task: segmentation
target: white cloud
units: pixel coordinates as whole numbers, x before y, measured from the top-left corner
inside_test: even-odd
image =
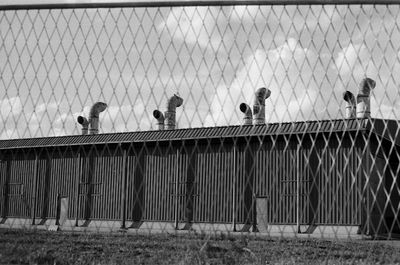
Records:
[[[3,119],[4,119],[11,116],[15,116],[21,113],[23,109],[23,105],[21,101],[20,97],[10,97],[12,98],[7,98],[0,101],[0,114]]]
[[[56,102],[53,102],[49,103],[45,103],[39,104],[39,105],[35,107],[35,113],[39,114],[43,114],[45,112],[49,113],[50,112],[55,112],[57,109],[59,105],[60,104]]]
[[[106,110],[100,113],[99,118],[99,133],[121,132],[140,130],[148,130],[151,126],[149,116],[145,112],[146,110],[143,103],[138,103],[134,105],[126,105],[118,106],[114,105],[108,106]],[[74,128],[78,128],[78,134],[81,130],[81,125],[77,123],[77,117],[81,115],[89,119],[89,114],[91,106],[85,106],[81,112],[77,112],[70,115],[63,115],[58,119],[57,124],[62,125],[69,121],[70,124],[74,124]],[[75,130],[70,130],[66,133],[75,133]],[[142,119],[139,117],[143,117]]]
[[[335,66],[338,71],[338,74],[343,83],[348,84],[347,89],[357,96],[359,84],[364,77],[373,78],[376,82],[376,86],[371,95],[371,116],[375,118],[392,119],[400,119],[400,96],[398,88],[400,81],[400,76],[396,74],[400,69],[400,63],[396,54],[392,54],[388,48],[384,53],[378,49],[369,50],[365,44],[353,44],[351,43],[342,49],[337,55],[335,59]]]
[[[330,115],[325,113],[327,104],[321,96],[321,90],[313,80],[314,75],[322,72],[313,73],[303,66],[309,64],[313,65],[317,59],[317,55],[301,46],[299,42],[293,38],[289,38],[284,44],[270,51],[257,50],[254,55],[248,58],[242,70],[237,73],[237,77],[229,88],[223,87],[219,87],[213,97],[211,105],[212,107],[211,113],[206,117],[206,125],[211,126],[215,124],[219,125],[234,124],[240,123],[242,115],[239,111],[238,106],[242,102],[252,105],[255,90],[261,87],[268,87],[271,91],[271,96],[266,102],[266,120],[269,122],[277,122],[297,120],[305,120],[318,118],[322,115]],[[335,91],[327,89],[331,97]]]
[[[14,129],[3,129],[0,135],[0,139],[11,139],[18,138],[19,135],[18,134],[16,130]]]
[[[381,102],[379,102],[379,98],[371,97],[371,116],[375,118],[390,119],[399,120],[400,118],[400,105],[399,101],[394,104],[390,104],[388,105]]]
[[[35,107],[24,106],[25,102],[33,105],[30,95],[25,98],[16,97],[2,100],[0,112],[3,124],[2,137],[42,136],[79,133],[80,125],[75,121],[78,114],[88,116],[90,106],[83,107],[81,112],[74,112],[93,99],[110,102],[109,108],[100,115],[100,132],[144,130],[154,127],[154,120],[151,114],[154,108],[164,111],[164,103],[173,92],[179,91],[185,100],[183,107],[177,110],[177,118],[180,128],[197,126],[239,124],[242,116],[237,106],[242,102],[252,105],[255,90],[263,85],[272,90],[272,97],[266,101],[266,117],[269,122],[341,117],[343,102],[341,94],[345,88],[356,94],[358,84],[365,75],[378,81],[371,100],[371,110],[374,117],[399,118],[400,95],[398,89],[400,83],[399,42],[400,35],[394,29],[396,22],[390,14],[384,18],[376,14],[374,6],[353,6],[349,12],[348,6],[264,6],[204,7],[179,7],[168,9],[150,9],[144,12],[143,25],[131,25],[130,30],[138,36],[134,39],[127,30],[127,47],[137,48],[126,54],[120,50],[116,56],[111,47],[118,48],[120,41],[117,30],[112,37],[102,34],[104,40],[111,39],[111,44],[100,38],[100,45],[93,49],[92,62],[89,58],[90,51],[83,49],[79,56],[85,70],[85,80],[79,82],[83,72],[78,66],[73,72],[67,66],[60,74],[57,69],[51,79],[57,80],[57,73],[66,86],[47,84],[44,79],[49,73],[43,69],[43,79],[38,75],[38,84],[33,83],[35,92],[42,88],[43,102],[51,99],[64,101],[39,104]],[[108,16],[107,10],[94,11],[99,13],[93,26],[96,32],[102,28],[101,19],[107,17],[106,25],[113,29],[112,16]],[[80,37],[80,32],[76,38],[64,38],[80,48],[87,41],[95,44],[96,36]],[[70,52],[65,60],[69,66],[75,65],[79,55]],[[2,3],[34,3],[26,0],[7,1]],[[24,85],[16,74],[9,79]],[[89,20],[87,25],[83,19],[81,25],[84,30],[90,28]],[[36,3],[54,3],[53,0],[37,0]],[[80,2],[101,2],[109,0],[86,0]],[[44,58],[33,56],[34,64]],[[78,2],[74,0],[59,0],[58,2]],[[70,27],[78,26],[74,19]],[[30,56],[22,55],[21,62]],[[379,34],[380,26],[386,28]],[[133,65],[131,69],[122,65]],[[124,24],[118,29],[124,31]],[[78,15],[87,11],[79,10]]]
[[[337,55],[335,62],[336,67],[338,70],[339,74],[343,76],[348,74],[352,74],[354,76],[359,76],[364,69],[366,69],[366,65],[364,59],[368,54],[365,44],[356,44],[350,43],[348,46],[343,48]]]
[[[165,21],[156,27],[159,33],[163,33],[171,36],[175,40],[179,40],[191,44],[198,44],[202,47],[206,47],[210,45],[215,49],[219,46],[222,40],[222,36],[218,33],[217,29],[220,24],[224,23],[222,19],[216,21],[213,14],[217,7],[174,7],[171,11]]]

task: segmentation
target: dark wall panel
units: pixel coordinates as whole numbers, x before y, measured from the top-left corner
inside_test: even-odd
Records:
[[[361,201],[363,174],[363,170],[361,166],[363,153],[359,144],[349,138],[345,138],[340,141],[333,139],[328,140],[323,135],[317,138],[301,138],[301,145],[297,151],[296,139],[289,140],[268,140],[264,142],[256,153],[255,188],[257,196],[267,198],[268,216],[268,222],[277,224],[290,223],[297,223],[297,214],[299,214],[299,224],[348,224],[357,225],[361,224],[361,216],[362,212]],[[297,202],[297,194],[299,190],[299,206]],[[299,207],[299,213],[297,213],[297,207]],[[299,188],[297,181],[299,177]]]
[[[267,198],[267,222],[276,224],[291,223],[296,223],[297,203],[296,205],[297,179],[297,167],[296,145],[284,140],[273,140],[269,139],[261,144],[256,150],[255,157],[255,188],[257,196]]]
[[[209,145],[204,145],[198,146],[198,151],[196,165],[196,179],[198,196],[196,198],[194,205],[194,222],[208,222],[213,223],[232,222],[233,218],[233,210],[232,212],[234,191],[233,185],[234,181],[234,176],[236,175],[234,162],[235,160],[234,149],[232,145],[220,143],[221,144]],[[244,220],[236,220],[240,222]]]
[[[36,184],[36,190],[34,193],[36,194],[36,199],[33,199],[33,203],[35,203],[35,219],[46,218],[48,208],[49,200],[49,189],[50,191],[49,182],[50,162],[50,158],[47,156],[43,156],[41,151],[36,150],[38,157],[37,166],[37,170],[36,183],[34,186],[34,188]]]
[[[68,198],[68,218],[72,219],[75,218],[76,207],[75,200],[76,202],[77,191],[76,189],[77,185],[79,170],[79,165],[78,154],[71,151],[55,151],[49,154],[52,158],[50,161],[49,186],[50,187],[47,192],[49,193],[48,200],[48,208],[47,217],[55,218],[57,214],[57,199],[58,195],[65,198]]]
[[[6,185],[7,185],[7,217],[22,217],[27,218],[33,216],[35,191],[34,192],[35,182],[34,178],[36,167],[36,161],[34,153],[25,153],[19,152],[11,155],[7,162],[8,164],[7,174],[9,178]]]
[[[143,193],[144,189],[144,183],[143,183],[145,167],[144,160],[144,156],[141,149],[136,150],[131,148],[127,151],[127,155],[126,186],[126,219],[129,220],[138,222],[142,220],[144,207]]]
[[[225,139],[205,141],[189,141],[178,144],[172,142],[131,145],[124,151],[120,145],[94,145],[88,148],[82,147],[77,151],[65,149],[43,149],[36,160],[35,153],[15,152],[10,156],[4,157],[0,165],[0,184],[3,190],[2,195],[1,213],[10,217],[31,217],[35,214],[37,218],[53,218],[57,216],[57,195],[69,198],[69,218],[74,218],[77,211],[81,220],[120,220],[125,213],[126,220],[139,221],[162,221],[224,223],[252,223],[254,219],[254,201],[256,196],[265,198],[267,222],[277,224],[324,224],[357,225],[362,224],[363,212],[362,199],[367,170],[364,159],[368,150],[363,142],[347,136],[340,137],[319,134],[317,138],[309,135],[299,135],[241,139],[234,141]]]
[[[7,216],[6,208],[7,208],[6,204],[8,204],[7,199],[8,199],[7,190],[7,185],[6,185],[8,177],[7,172],[7,167],[8,163],[6,159],[6,152],[2,153],[0,153],[0,217],[3,218]]]
[[[348,138],[344,138],[340,142],[332,140],[328,141],[320,140],[317,143],[316,156],[318,164],[317,171],[315,175],[318,186],[318,193],[319,203],[317,211],[317,223],[326,224],[361,225],[362,204],[361,206],[361,195],[363,191],[363,169],[362,164],[363,152],[361,143],[355,144],[355,141]]]
[[[91,182],[90,192],[92,201],[91,218],[94,219],[119,220],[121,216],[121,197],[122,187],[123,165],[123,158],[121,150],[117,149],[110,149],[105,146],[100,155],[96,156],[94,160],[94,168],[93,175]]]
[[[173,188],[176,181],[178,166],[179,168],[177,150],[171,146],[157,146],[151,149],[149,148],[145,155],[144,161],[145,165],[144,172],[143,190],[144,206],[143,220],[160,221],[174,221],[174,207]]]
[[[85,153],[81,153],[81,161],[82,165],[80,170],[79,185],[79,200],[78,204],[79,210],[79,219],[88,220],[119,220],[121,217],[121,212],[122,206],[121,199],[123,175],[124,170],[123,163],[123,156],[120,148],[112,148],[106,145],[105,147],[98,149],[92,149]]]

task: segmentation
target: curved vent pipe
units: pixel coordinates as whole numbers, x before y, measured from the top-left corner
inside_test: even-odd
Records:
[[[156,126],[157,124],[157,129],[160,130],[164,130],[164,116],[162,112],[158,110],[154,110],[153,112],[153,116],[157,121]]]
[[[183,100],[182,98],[175,94],[168,100],[167,105],[167,110],[164,114],[164,115],[158,110],[153,111],[153,115],[157,120],[157,126],[159,130],[163,130],[164,128],[167,130],[171,130],[175,129],[176,125],[176,108],[179,107],[183,104]]]
[[[349,91],[347,91],[343,93],[343,98],[346,102],[345,111],[345,118],[348,119],[355,118],[356,116],[356,101],[353,93]]]
[[[369,118],[370,116],[370,96],[371,90],[375,88],[376,84],[377,83],[373,80],[369,78],[364,78],[361,82],[359,86],[359,89],[357,97],[357,101],[356,112],[357,118]]]
[[[82,116],[78,116],[77,121],[78,123],[82,125],[82,135],[87,135],[88,133],[89,122],[86,118]]]
[[[241,103],[239,107],[240,111],[244,113],[243,121],[243,125],[252,125],[253,116],[251,108],[248,104],[244,103]]]
[[[96,102],[92,107],[90,110],[89,117],[89,134],[98,134],[99,128],[99,114],[104,111],[107,107],[107,104],[102,102]]]
[[[253,121],[254,125],[263,124],[265,124],[265,100],[270,97],[271,93],[272,92],[268,89],[264,87],[262,87],[257,90],[255,94],[255,98],[253,108]]]

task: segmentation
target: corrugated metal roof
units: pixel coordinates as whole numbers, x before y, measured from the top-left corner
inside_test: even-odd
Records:
[[[114,133],[91,135],[80,135],[53,137],[0,140],[0,149],[28,148],[52,146],[72,146],[92,144],[117,143],[146,142],[155,142],[196,139],[229,138],[255,136],[278,135],[303,134],[312,133],[327,133],[349,131],[367,130],[367,124],[374,124],[374,119],[366,120],[354,119],[342,120],[309,121],[303,122],[281,123],[272,123],[264,125],[250,126],[234,126],[214,127],[192,128],[171,130],[155,131],[146,131],[119,133]]]

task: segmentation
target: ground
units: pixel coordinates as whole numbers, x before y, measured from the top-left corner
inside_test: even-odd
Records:
[[[10,230],[0,229],[0,264],[7,264],[192,264],[333,264],[400,264],[400,249],[389,242],[353,241],[309,239],[258,238],[248,235],[234,236],[218,235],[212,236],[201,234],[184,235],[180,234],[161,234],[143,235],[127,233],[119,233],[107,234],[74,232],[76,233],[23,230]]]

